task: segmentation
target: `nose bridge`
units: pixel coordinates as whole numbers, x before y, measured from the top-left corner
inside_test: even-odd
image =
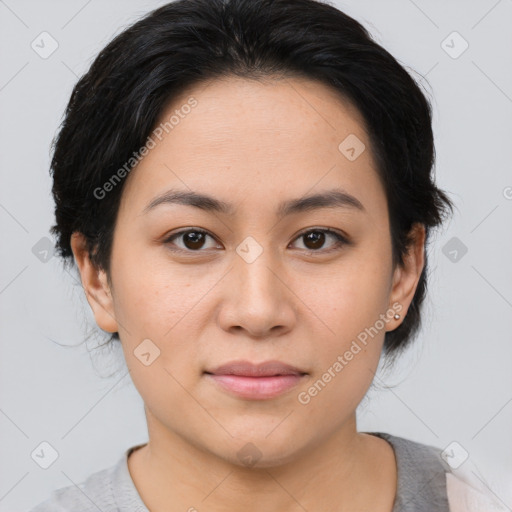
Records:
[[[258,302],[262,301],[269,303],[276,299],[276,296],[281,294],[281,289],[280,282],[276,275],[279,271],[280,265],[275,256],[275,252],[269,246],[265,247],[251,237],[247,237],[237,248],[237,257],[235,265],[235,269],[241,293],[240,299],[249,303],[253,301]]]
[[[224,305],[221,320],[225,329],[236,327],[246,329],[251,335],[263,336],[276,326],[289,328],[293,319],[293,310],[284,285],[284,276],[278,278],[282,268],[274,251],[264,247],[249,236],[237,248],[229,286],[228,299]]]

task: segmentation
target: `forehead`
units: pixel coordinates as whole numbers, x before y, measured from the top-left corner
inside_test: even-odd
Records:
[[[247,136],[257,136],[262,143],[265,134],[270,134],[270,141],[277,131],[283,136],[288,134],[296,140],[302,138],[312,141],[305,149],[320,138],[325,139],[326,143],[335,142],[344,133],[358,134],[362,139],[367,137],[364,118],[353,104],[337,91],[321,82],[298,77],[254,79],[228,76],[197,84],[175,98],[164,110],[157,124],[162,126],[176,113],[185,108],[191,97],[198,103],[188,114],[181,115],[178,123],[173,127],[173,131],[182,133],[184,137],[194,132],[198,135],[206,135],[210,143],[223,143],[228,135],[232,140],[247,141]],[[268,146],[279,148],[275,143]]]
[[[203,192],[225,201],[240,202],[251,196],[259,198],[261,206],[273,198],[269,193],[280,196],[299,197],[318,188],[342,187],[355,196],[357,192],[369,200],[382,193],[362,116],[349,102],[344,101],[337,92],[319,82],[296,78],[259,81],[230,77],[202,83],[188,89],[166,107],[154,129],[159,129],[160,137],[153,136],[155,145],[131,172],[122,197],[140,212],[154,196],[170,188]]]

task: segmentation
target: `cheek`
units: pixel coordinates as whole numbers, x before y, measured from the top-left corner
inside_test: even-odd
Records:
[[[179,364],[172,367],[169,363],[169,355],[162,351],[162,355],[155,360],[150,366],[144,366],[132,356],[123,344],[127,361],[132,360],[130,367],[130,376],[146,407],[157,420],[168,428],[186,437],[192,434],[192,438],[196,441],[205,435],[204,425],[212,425],[212,419],[201,405],[188,390],[191,386],[187,379],[190,366],[182,359],[182,354],[174,354],[174,346],[171,350],[175,359],[178,359]]]
[[[125,328],[131,337],[141,337],[152,336],[158,339],[164,339],[171,328],[183,319],[207,290],[208,283],[203,283],[204,279],[192,276],[177,265],[170,262],[164,257],[152,257],[149,250],[148,254],[118,259],[112,270],[113,279],[116,284],[114,306],[116,317]],[[200,291],[205,288],[204,292]]]
[[[336,428],[342,424],[354,413],[366,394],[374,377],[374,373],[378,362],[378,355],[368,350],[363,348],[366,352],[361,352],[343,366],[341,370],[334,364],[337,356],[342,354],[336,353],[328,365],[323,368],[323,372],[311,379],[307,386],[300,390],[297,399],[299,405],[307,414],[309,418],[325,418],[326,414],[330,417],[326,423],[331,428]]]
[[[115,314],[122,326],[120,333],[127,366],[133,367],[132,378],[144,399],[154,400],[153,392],[160,393],[162,389],[173,389],[177,392],[181,389],[177,382],[184,384],[194,382],[198,371],[198,355],[197,340],[199,340],[207,322],[211,321],[208,298],[208,291],[214,287],[219,278],[212,272],[206,272],[201,275],[189,265],[185,270],[163,258],[147,264],[141,257],[137,262],[134,270],[135,260],[127,258],[120,261],[115,270],[116,287],[115,306]],[[139,357],[144,343],[148,345],[149,358],[154,358],[153,353],[159,354],[149,368],[145,366]]]
[[[390,261],[386,261],[386,253],[382,250],[383,258],[378,257],[379,252],[364,250],[339,267],[338,271],[331,274],[330,279],[326,279],[323,287],[316,288],[310,299],[318,315],[330,329],[322,329],[326,334],[322,339],[316,354],[318,358],[317,373],[306,389],[305,400],[311,399],[307,407],[318,408],[319,415],[323,407],[331,407],[333,403],[341,416],[344,411],[354,410],[363,398],[373,379],[381,356],[385,333],[386,322],[381,319],[381,314],[385,315],[389,307],[389,269]]]
[[[360,251],[330,270],[328,276],[316,281],[316,285],[308,287],[302,286],[302,295],[305,301],[318,316],[329,328],[334,338],[343,341],[354,338],[363,330],[373,325],[378,320],[381,313],[385,313],[389,306],[390,266],[385,257],[381,258],[368,251]]]

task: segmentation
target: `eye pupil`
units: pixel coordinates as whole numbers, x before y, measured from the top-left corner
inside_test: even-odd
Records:
[[[325,241],[325,233],[318,231],[312,231],[305,235],[307,241],[309,242],[313,242],[313,247],[309,247],[307,244],[305,245],[312,249],[317,249],[320,247],[322,247]]]
[[[184,241],[185,245],[192,243],[192,247],[187,247],[193,249],[197,249],[201,247],[204,242],[204,233],[190,231],[183,235],[184,237]],[[198,243],[198,246],[194,245]]]

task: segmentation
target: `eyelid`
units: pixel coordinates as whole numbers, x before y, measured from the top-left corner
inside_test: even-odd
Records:
[[[332,228],[320,227],[309,227],[301,231],[294,237],[293,242],[306,234],[310,232],[321,232],[332,235],[336,241],[334,245],[331,249],[321,249],[317,250],[307,249],[303,249],[310,254],[316,254],[320,255],[324,254],[328,254],[335,251],[340,250],[341,247],[345,246],[352,245],[352,243],[349,237],[343,233],[339,231]]]
[[[336,241],[334,245],[331,249],[322,249],[314,250],[302,249],[302,251],[306,251],[310,254],[326,254],[340,249],[341,246],[352,245],[350,238],[342,232],[339,231],[332,228],[312,226],[312,227],[305,228],[295,235],[291,243],[310,232],[320,232],[332,235]],[[209,236],[218,243],[219,243],[215,236],[208,231],[201,228],[188,227],[172,233],[164,238],[163,243],[168,244],[180,236],[189,232],[200,233]],[[199,254],[202,252],[207,252],[209,251],[200,249],[195,251],[193,250],[185,249],[179,248],[171,248],[172,251],[190,254]]]
[[[350,241],[348,235],[344,234],[342,231],[332,228],[317,226],[312,226],[314,227],[309,227],[302,230],[296,235],[295,234],[294,240],[310,232],[322,232],[338,236],[344,239],[348,244]]]
[[[214,236],[209,232],[201,228],[187,227],[172,233],[164,237],[163,243],[168,244],[172,242],[176,238],[180,236],[189,232],[200,233],[208,236],[215,240],[218,244],[219,243],[215,236]],[[173,251],[178,252],[183,252],[191,254],[205,252],[204,250],[199,250],[195,251],[186,249],[182,249],[178,247],[179,248],[172,248]]]

